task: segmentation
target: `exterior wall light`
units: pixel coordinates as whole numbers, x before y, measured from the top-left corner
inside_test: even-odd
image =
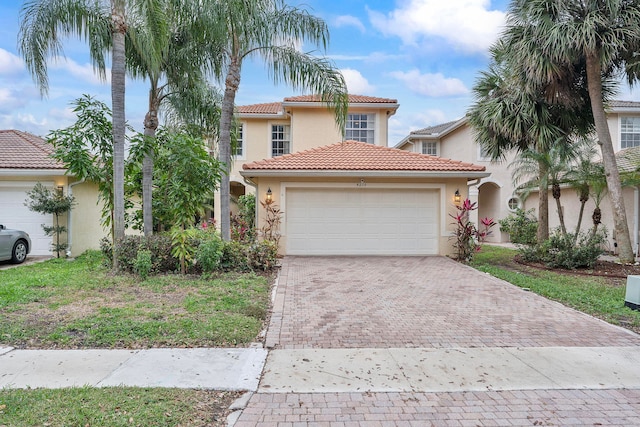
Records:
[[[64,195],[63,194],[64,186],[62,185],[58,185],[56,189],[57,190],[57,194],[60,196]]]
[[[458,189],[457,189],[454,194],[454,202],[456,205],[460,205],[461,201],[461,195]]]
[[[269,205],[273,202],[272,195],[272,191],[269,187],[266,193],[266,198],[265,203]]]

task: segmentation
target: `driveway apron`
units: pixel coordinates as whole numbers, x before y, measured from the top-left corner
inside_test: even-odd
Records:
[[[637,425],[640,409],[640,336],[526,291],[444,257],[286,257],[279,276],[266,343],[271,350],[258,392],[253,395],[235,426],[298,426],[560,425]]]

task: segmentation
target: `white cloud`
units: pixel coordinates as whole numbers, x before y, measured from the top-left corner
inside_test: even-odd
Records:
[[[444,97],[465,94],[469,91],[461,80],[454,78],[448,78],[440,73],[432,74],[431,73],[421,74],[416,68],[408,72],[397,71],[389,73],[391,77],[403,82],[410,90],[421,95],[433,97]]]
[[[394,146],[407,136],[412,131],[418,130],[427,127],[445,123],[451,120],[444,111],[436,109],[429,109],[419,112],[406,115],[400,113],[389,118],[389,146]]]
[[[105,70],[106,76],[106,80],[102,80],[97,72],[91,64],[87,63],[82,65],[70,59],[61,57],[56,57],[51,60],[50,65],[50,69],[61,70],[68,73],[72,76],[83,81],[93,85],[110,84],[110,69]]]
[[[365,27],[361,21],[356,17],[349,15],[342,15],[337,17],[334,21],[334,25],[337,27],[354,27],[364,34],[365,31]]]
[[[0,115],[0,129],[17,129],[32,133],[44,137],[50,132],[51,127],[46,119],[37,120],[33,114],[14,114],[12,115]]]
[[[23,72],[24,68],[25,68],[23,60],[19,57],[4,49],[0,48],[0,75],[15,75]]]
[[[347,69],[340,70],[346,82],[349,93],[356,94],[364,95],[373,93],[375,87],[371,85],[368,81],[359,71],[352,69]]]
[[[490,0],[409,0],[402,2],[401,6],[386,15],[380,12],[369,10],[369,18],[373,26],[387,36],[397,36],[407,45],[415,46],[425,42],[425,38],[436,37],[444,39],[456,48],[469,52],[485,52],[497,38],[505,22],[505,13],[501,11],[489,10]]]
[[[0,113],[10,113],[27,105],[32,100],[37,99],[37,93],[32,89],[28,88],[16,89],[5,87],[0,87]]]

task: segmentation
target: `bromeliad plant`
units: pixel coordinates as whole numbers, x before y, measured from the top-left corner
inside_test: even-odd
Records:
[[[456,260],[464,262],[471,262],[475,253],[481,250],[481,245],[491,233],[491,228],[496,224],[492,218],[486,217],[480,220],[481,227],[479,230],[474,223],[469,220],[469,212],[473,211],[477,209],[477,203],[466,199],[459,205],[456,205],[457,212],[456,215],[450,215],[454,220],[456,227],[455,234],[451,237],[455,239],[454,246],[456,253]]]

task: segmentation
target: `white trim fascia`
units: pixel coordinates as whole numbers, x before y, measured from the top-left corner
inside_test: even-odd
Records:
[[[65,176],[66,169],[0,169],[0,176]]]
[[[432,183],[366,183],[366,188],[383,189],[395,188],[402,189],[418,189],[439,191],[440,195],[440,205],[438,211],[440,218],[440,237],[447,237],[451,235],[446,228],[446,222],[448,217],[443,209],[447,206],[446,184]],[[283,182],[280,183],[280,206],[284,208],[281,226],[282,235],[286,237],[286,192],[287,188],[330,188],[335,189],[340,188],[353,189],[358,188],[362,185],[360,181],[347,183],[297,182]],[[440,246],[440,241],[437,245]]]
[[[342,170],[243,170],[238,173],[244,177],[315,177],[319,178],[342,177],[371,177],[394,178],[484,178],[490,176],[490,172],[454,171],[392,171]]]

